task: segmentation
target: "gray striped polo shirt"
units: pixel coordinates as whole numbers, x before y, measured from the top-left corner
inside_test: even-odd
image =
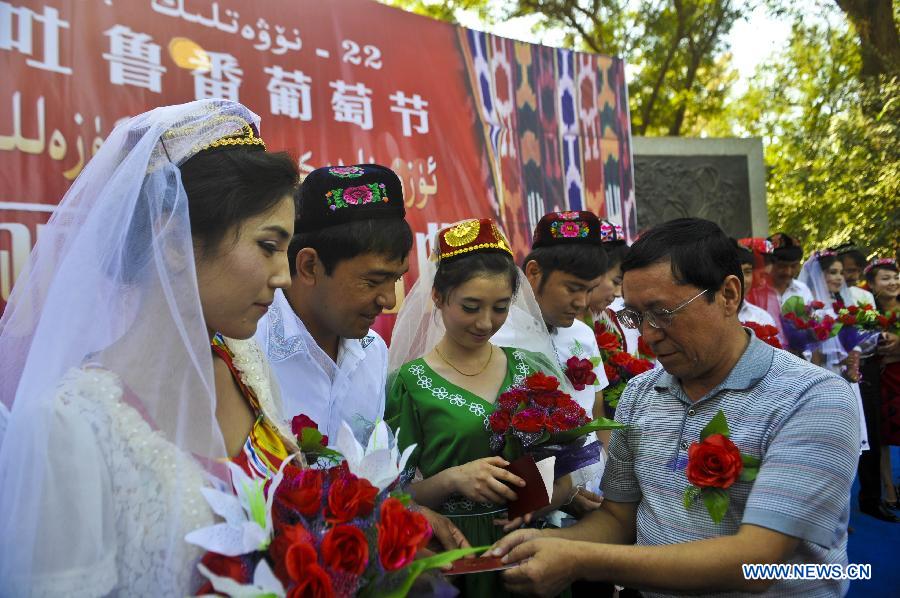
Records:
[[[858,413],[854,396],[846,381],[785,351],[772,348],[749,333],[751,343],[725,380],[697,402],[691,403],[677,379],[659,367],[631,380],[620,400],[615,419],[630,426],[612,433],[602,488],[607,499],[620,502],[637,502],[637,545],[659,545],[688,542],[736,533],[742,523],[764,527],[802,540],[787,563],[847,564],[847,526],[849,518],[849,495],[859,456]],[[684,471],[689,444],[698,441],[701,430],[721,408],[727,418],[731,439],[742,452],[762,459],[759,474],[754,482],[737,482],[729,489],[730,505],[723,520],[715,525],[699,499],[686,510],[681,497],[688,484]],[[784,596],[840,596],[847,592],[848,581],[784,581],[774,583],[766,594]],[[646,596],[668,596],[663,593],[642,592]],[[732,597],[736,593],[715,594]]]

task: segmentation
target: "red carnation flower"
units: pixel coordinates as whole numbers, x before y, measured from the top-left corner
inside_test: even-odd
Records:
[[[552,391],[557,389],[559,385],[558,381],[555,377],[546,375],[541,372],[536,372],[526,378],[524,382],[527,387],[534,390]]]
[[[814,310],[816,310],[824,308],[824,303],[820,301],[816,300],[815,300],[810,303],[810,307]]]
[[[513,427],[523,432],[528,432],[532,433],[542,431],[546,422],[546,416],[539,408],[529,408],[521,411],[513,416],[511,423]]]
[[[499,434],[505,433],[509,427],[511,420],[510,412],[505,410],[499,410],[492,413],[489,417],[489,424],[493,432]]]

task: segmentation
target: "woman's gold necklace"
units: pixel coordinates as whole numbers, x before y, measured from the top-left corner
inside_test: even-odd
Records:
[[[489,357],[485,364],[481,368],[478,372],[471,374],[463,372],[449,361],[440,351],[437,345],[433,348],[440,358],[450,367],[463,376],[470,377],[478,376],[486,370],[492,359],[493,351],[493,346],[491,343]]]

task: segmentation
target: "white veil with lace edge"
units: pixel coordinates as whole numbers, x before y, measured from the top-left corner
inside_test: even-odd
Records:
[[[100,555],[119,554],[114,533],[109,533],[112,504],[105,504],[102,488],[110,455],[96,455],[102,436],[95,442],[70,437],[60,427],[60,385],[89,366],[113,373],[123,398],[158,435],[179,449],[190,466],[173,467],[164,502],[171,507],[157,523],[163,549],[154,557],[163,561],[162,570],[182,573],[193,564],[177,561],[182,553],[184,513],[180,512],[185,480],[193,479],[187,469],[204,467],[209,475],[223,475],[218,461],[227,455],[215,415],[216,402],[211,351],[198,293],[187,200],[178,167],[208,143],[239,131],[249,123],[258,128],[259,118],[240,104],[223,100],[206,100],[154,109],[117,126],[62,199],[35,246],[26,269],[17,281],[0,323],[0,401],[10,411],[0,453],[0,595],[30,596],[35,579],[91,569]],[[74,521],[77,529],[103,530],[95,534],[76,534],[69,528]],[[101,399],[83,408],[102,414]],[[159,588],[172,587],[169,579],[158,579]],[[90,391],[77,402],[96,399]]]

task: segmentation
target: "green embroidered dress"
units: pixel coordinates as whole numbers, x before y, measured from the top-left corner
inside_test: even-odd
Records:
[[[451,383],[432,370],[422,357],[402,365],[394,377],[388,393],[385,420],[399,435],[398,441],[401,449],[415,443],[416,447],[407,464],[405,479],[411,480],[418,468],[423,478],[428,478],[448,468],[490,456],[488,416],[493,413],[496,400],[489,402]],[[473,546],[490,545],[503,536],[502,527],[493,525],[493,519],[505,517],[505,508],[501,505],[474,502],[460,495],[452,495],[438,510],[456,524]],[[535,361],[542,361],[534,353],[502,347],[507,359],[507,372],[497,396],[536,370]],[[464,575],[460,585],[463,596],[508,596],[497,573]]]

